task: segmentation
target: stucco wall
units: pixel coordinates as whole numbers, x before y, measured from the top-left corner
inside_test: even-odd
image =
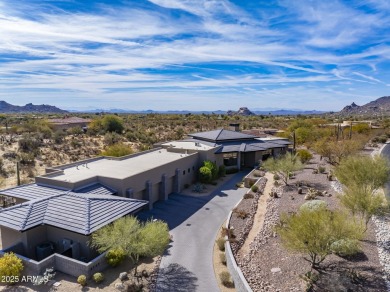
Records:
[[[96,256],[95,252],[91,251],[87,244],[90,239],[90,236],[83,235],[62,229],[51,226],[47,226],[47,240],[53,242],[57,245],[57,247],[61,246],[61,241],[64,239],[69,239],[80,244],[80,257],[84,257],[88,259],[88,260]]]
[[[17,243],[22,241],[22,233],[6,227],[2,226],[0,226],[1,238],[1,243],[2,249],[5,249]]]

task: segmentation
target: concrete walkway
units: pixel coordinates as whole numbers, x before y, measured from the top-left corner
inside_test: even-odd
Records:
[[[213,245],[219,229],[231,210],[243,196],[247,189],[236,189],[235,185],[246,173],[240,172],[208,196],[202,197],[193,197],[177,195],[171,195],[168,201],[156,203],[152,211],[144,212],[138,216],[142,219],[152,217],[156,219],[161,219],[167,222],[170,228],[173,239],[166,253],[163,257],[160,266],[160,270],[157,282],[157,292],[189,292],[193,291],[210,292],[219,291],[218,285],[214,274],[212,261],[213,257]]]

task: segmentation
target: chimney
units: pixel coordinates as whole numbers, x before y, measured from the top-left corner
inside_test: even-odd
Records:
[[[232,132],[233,131],[239,132],[240,130],[240,124],[238,123],[232,123],[230,125],[229,123],[229,128]]]

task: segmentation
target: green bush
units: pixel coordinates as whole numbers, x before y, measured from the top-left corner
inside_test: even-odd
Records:
[[[251,190],[256,193],[259,189],[260,188],[256,185],[252,185]]]
[[[226,259],[226,255],[223,253],[222,253],[218,256],[220,257],[220,261],[222,264],[226,266],[227,262]]]
[[[225,251],[225,240],[224,238],[220,238],[216,240],[217,245],[220,251]]]
[[[105,257],[109,265],[114,267],[120,264],[125,258],[125,253],[123,249],[119,248],[117,249],[112,249],[107,252]]]
[[[12,253],[5,253],[3,257],[0,258],[0,283],[11,284],[15,283],[20,276],[22,271],[24,267],[23,266],[22,260],[15,255],[15,254],[11,252]]]
[[[277,174],[274,174],[273,179],[275,180],[279,180],[280,178],[281,177]]]
[[[87,282],[87,279],[85,275],[80,275],[77,279],[77,283],[78,283],[82,286],[86,286]]]
[[[320,173],[324,173],[326,170],[327,169],[323,166],[319,166],[318,168],[318,172]]]
[[[219,275],[221,282],[225,287],[232,287],[234,285],[231,279],[229,272],[224,271],[219,274]]]
[[[340,256],[348,256],[353,255],[359,252],[360,252],[360,247],[359,242],[358,240],[348,239],[341,239],[331,244],[331,248],[332,252]]]
[[[101,283],[104,279],[104,275],[101,273],[95,273],[93,276],[93,280],[97,283]]]
[[[199,178],[200,182],[204,183],[208,183],[212,181],[212,172],[208,167],[204,166],[199,169]]]
[[[212,175],[212,179],[214,180],[218,178],[219,169],[218,168],[216,164],[208,160],[203,162],[205,168],[206,167],[210,169]]]
[[[301,149],[297,151],[297,155],[300,159],[302,163],[305,163],[309,161],[313,158],[313,155],[310,153],[311,152],[305,149]]]

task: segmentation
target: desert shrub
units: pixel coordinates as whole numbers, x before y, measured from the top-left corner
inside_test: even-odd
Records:
[[[327,169],[323,166],[319,166],[318,168],[318,172],[320,173],[324,173],[326,170]]]
[[[21,139],[19,139],[18,144],[20,150],[24,152],[31,152],[35,153],[38,152],[42,144],[42,140],[36,137],[37,136],[27,135],[23,135]]]
[[[227,262],[226,260],[226,256],[225,253],[221,253],[219,256],[220,258],[220,262],[224,265],[226,266]]]
[[[12,284],[17,281],[18,277],[19,278],[24,267],[23,266],[22,260],[15,255],[15,254],[11,252],[12,253],[5,253],[3,257],[0,258],[0,283]],[[9,280],[12,282],[5,282]]]
[[[78,126],[77,127],[73,127],[67,130],[68,133],[72,135],[80,135],[84,133],[82,128]]]
[[[275,180],[279,180],[280,178],[281,177],[277,174],[274,174],[273,179]]]
[[[21,153],[18,155],[20,163],[23,165],[35,165],[35,158],[33,153]]]
[[[121,136],[115,132],[107,132],[104,136],[103,143],[104,141],[104,144],[109,146],[112,145],[119,143],[121,140]]]
[[[219,274],[219,275],[221,282],[225,287],[232,287],[234,285],[231,279],[229,272],[224,271]]]
[[[311,152],[305,149],[301,149],[297,151],[297,155],[300,159],[302,163],[306,163],[307,162],[314,157],[313,156],[311,153],[309,153]]]
[[[235,209],[234,212],[238,218],[243,219],[244,219],[250,214],[247,211],[243,210]]]
[[[120,264],[124,260],[126,255],[125,254],[124,250],[120,248],[116,248],[118,249],[111,249],[106,253],[105,257],[109,265],[114,267]]]
[[[218,172],[219,177],[222,177],[226,175],[226,167],[223,165],[221,165],[220,167],[219,165]]]
[[[227,168],[226,170],[226,174],[233,174],[238,172],[238,168]]]
[[[196,183],[193,187],[192,191],[198,193],[202,193],[206,188],[206,186],[200,183]]]
[[[224,238],[220,238],[216,240],[217,245],[220,251],[225,251],[225,240]]]
[[[260,188],[256,185],[252,185],[251,188],[252,191],[256,193],[259,189]]]
[[[66,133],[65,132],[61,130],[57,130],[53,135],[53,139],[56,144],[61,144],[64,140],[66,136]]]
[[[122,143],[116,143],[118,144],[114,144],[108,147],[103,151],[102,151],[101,155],[108,156],[119,157],[131,154],[133,153],[133,151],[131,147]]]
[[[85,275],[80,275],[77,279],[77,283],[78,283],[82,286],[86,286],[87,282],[87,279]]]
[[[99,273],[95,273],[93,276],[93,280],[97,283],[101,283],[104,279],[104,275],[103,274],[98,272]]]
[[[200,182],[204,183],[208,183],[211,182],[212,178],[212,172],[208,167],[204,166],[199,169],[199,178]]]
[[[250,199],[254,198],[254,195],[250,193],[246,193],[243,197],[245,199]]]
[[[359,241],[351,239],[341,239],[337,241],[336,241],[331,244],[331,248],[332,252],[340,256],[348,256],[353,255],[359,252],[360,252],[360,248]]]
[[[326,208],[327,207],[327,203],[325,201],[319,200],[311,200],[301,205],[299,209],[302,210],[314,211],[318,210],[322,208]]]

